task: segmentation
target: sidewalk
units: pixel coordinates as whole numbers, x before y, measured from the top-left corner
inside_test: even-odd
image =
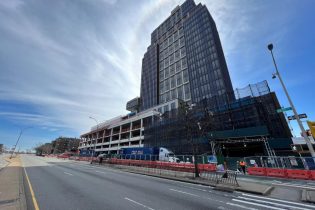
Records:
[[[0,172],[1,170],[2,169],[7,166],[9,162],[4,159],[9,155],[5,154],[0,154]]]
[[[25,195],[24,191],[23,176],[23,169],[21,166],[21,162],[19,156],[16,157],[11,159],[10,160],[7,156],[5,159],[10,163],[0,171],[0,209],[3,210],[14,210],[27,209]]]

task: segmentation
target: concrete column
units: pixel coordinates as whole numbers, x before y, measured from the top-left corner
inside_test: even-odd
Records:
[[[121,132],[122,132],[122,125],[120,125],[119,129],[119,133],[118,144],[118,148],[120,148]],[[118,155],[118,150],[117,153]]]
[[[129,146],[131,146],[131,141],[130,140],[132,137],[131,133],[132,127],[132,122],[130,122],[129,136]]]
[[[112,138],[113,132],[113,128],[111,128],[110,134],[109,145],[109,149],[111,146]]]

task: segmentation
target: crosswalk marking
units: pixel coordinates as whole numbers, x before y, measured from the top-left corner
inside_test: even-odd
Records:
[[[248,194],[243,193],[242,195],[244,196],[257,198],[262,199],[274,201],[279,202],[290,204],[301,206],[307,207],[315,209],[315,206],[301,203],[299,203],[291,201],[282,200],[278,199],[265,197],[259,196]]]
[[[315,206],[296,202],[283,200],[279,199],[260,196],[243,193],[241,193],[243,194],[236,197],[235,197],[229,202],[225,204],[235,207],[233,208],[240,208],[250,210],[255,210],[263,208],[276,210],[288,209],[305,210],[314,210]]]
[[[269,205],[265,205],[251,202],[237,199],[231,199],[234,201],[247,204],[258,206],[263,207],[270,209],[281,210],[285,210],[282,208],[274,207]]]
[[[248,201],[258,202],[260,203],[271,204],[277,206],[283,207],[287,207],[291,208],[296,209],[306,210],[306,208],[291,206],[293,205],[289,205],[278,203],[273,202],[269,201],[262,200],[251,198],[246,197],[238,196],[238,198],[241,198]]]
[[[301,188],[306,189],[310,189],[315,190],[315,186],[310,187],[310,186],[300,184],[292,183],[272,183],[272,185],[280,186],[289,187]]]
[[[251,210],[259,210],[254,208],[253,208],[238,204],[228,202],[228,203],[225,204],[229,205],[241,208]]]

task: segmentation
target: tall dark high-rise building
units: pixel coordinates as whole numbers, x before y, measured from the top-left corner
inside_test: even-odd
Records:
[[[180,6],[178,6],[172,11],[170,16],[157,28],[151,33],[151,43],[147,50],[142,61],[141,89],[140,93],[141,103],[141,110],[145,110],[152,107],[177,98],[185,101],[189,103],[195,103],[205,98],[209,98],[215,96],[225,95],[233,92],[231,81],[222,48],[216,25],[207,8],[201,4],[196,5],[193,0],[187,0]],[[230,94],[230,100],[234,99],[234,95]]]

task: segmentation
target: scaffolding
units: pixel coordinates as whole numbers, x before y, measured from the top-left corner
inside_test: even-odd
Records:
[[[184,101],[179,103],[179,108],[164,113],[162,117],[158,116],[154,117],[152,123],[145,127],[145,146],[161,146],[169,148],[176,154],[192,154],[193,150],[197,154],[212,153],[215,149],[212,147],[225,141],[248,141],[250,138],[253,143],[258,139],[291,138],[290,130],[282,113],[277,113],[276,109],[281,108],[275,94],[270,89],[266,81],[249,85],[245,88],[237,89],[232,93],[228,93],[207,98],[197,102],[192,102],[196,104],[192,109],[187,109],[187,105]],[[265,153],[270,156],[275,154],[274,153],[265,139],[264,147]],[[233,94],[232,98],[229,94]]]

